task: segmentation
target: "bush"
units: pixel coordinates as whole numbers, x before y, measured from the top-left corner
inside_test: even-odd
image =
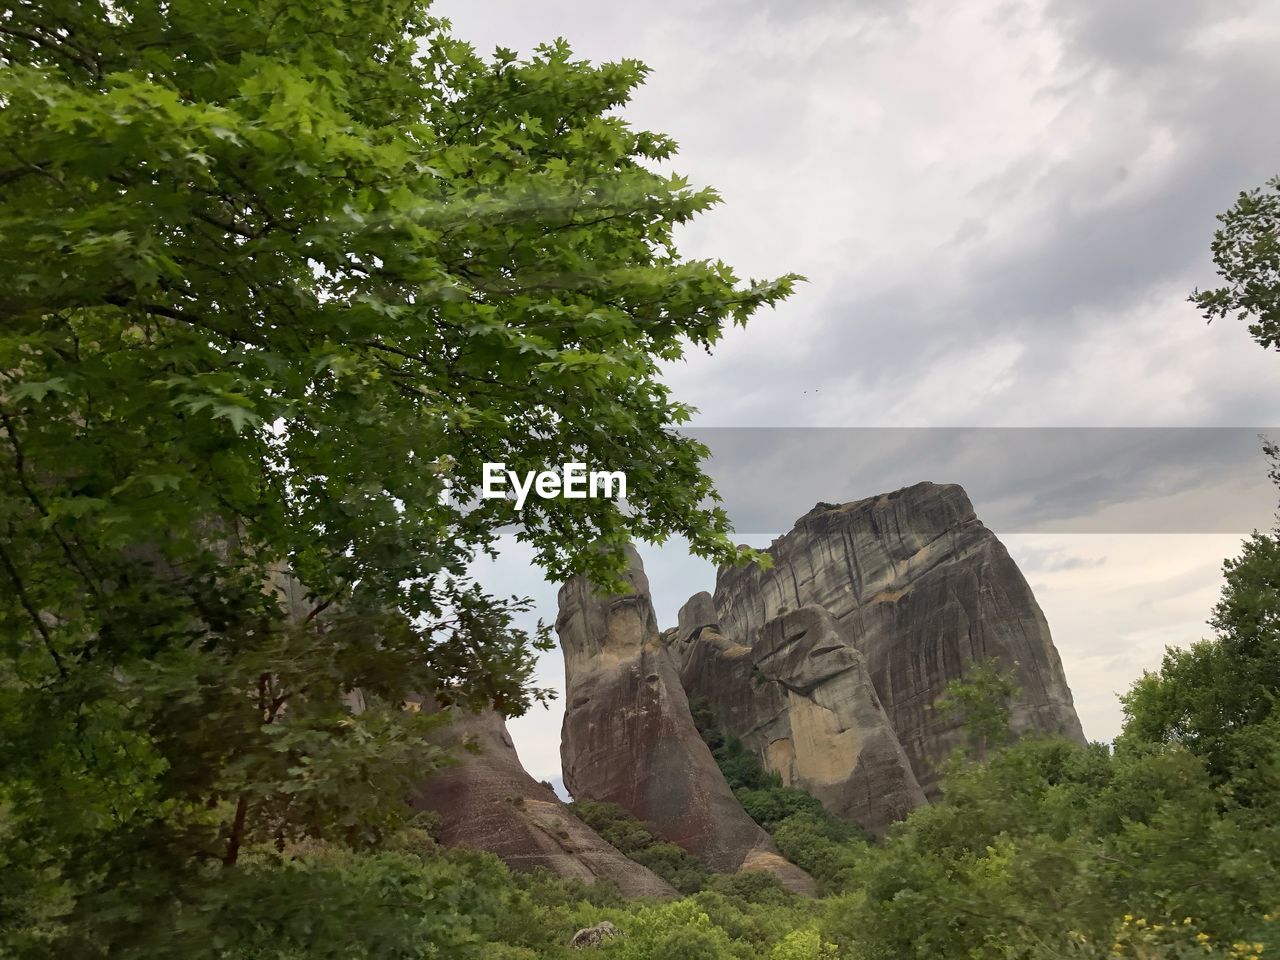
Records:
[[[810,794],[795,788],[783,786],[779,784],[761,788],[738,788],[734,794],[750,817],[771,833],[787,818],[802,813],[821,818],[827,815],[820,802]]]
[[[724,930],[715,925],[693,900],[682,900],[672,903],[641,908],[621,924],[625,935],[616,954],[622,960],[746,960],[752,955],[745,944],[734,942]]]
[[[648,868],[672,885],[677,891],[685,894],[694,893],[704,888],[711,876],[710,872],[681,848],[656,836],[651,828],[614,804],[586,800],[573,802],[569,807],[578,817],[623,854]]]
[[[823,941],[818,930],[813,927],[795,930],[785,936],[772,950],[769,955],[769,960],[834,960],[837,956],[837,949],[835,945]]]
[[[707,890],[740,900],[750,904],[787,904],[794,899],[795,895],[786,890],[772,873],[760,870],[752,870],[731,874],[713,875],[707,885]]]

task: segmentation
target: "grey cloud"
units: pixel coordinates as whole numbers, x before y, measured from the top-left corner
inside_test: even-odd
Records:
[[[1013,241],[969,220],[964,223],[962,252],[953,243],[898,257],[896,285],[890,275],[871,293],[834,284],[820,312],[825,319],[814,338],[823,346],[801,373],[805,381],[833,386],[841,382],[875,390],[916,372],[943,367],[952,348],[970,346],[990,335],[1009,335],[1028,348],[1017,392],[1032,393],[1046,368],[1062,367],[1083,327],[1112,321],[1110,316],[1141,303],[1162,287],[1190,288],[1212,280],[1207,249],[1217,213],[1229,205],[1238,190],[1262,181],[1280,166],[1280,130],[1259,120],[1257,105],[1261,92],[1278,88],[1280,72],[1273,64],[1228,50],[1215,57],[1187,54],[1187,44],[1208,15],[1203,4],[1193,6],[1196,17],[1157,26],[1147,47],[1139,50],[1145,69],[1129,77],[1120,93],[1134,101],[1153,134],[1171,138],[1173,156],[1158,182],[1146,182],[1127,156],[1087,155],[1050,162],[1027,155],[989,180],[985,200],[997,210],[1006,200],[1030,201],[1038,211],[1033,223]],[[1206,386],[1204,420],[1239,419],[1245,409],[1277,394],[1268,384],[1246,392],[1226,370]],[[1164,14],[1153,11],[1148,18],[1113,14],[1129,4],[1070,4],[1082,16],[1082,41],[1095,42]],[[1095,207],[1090,201],[1114,182],[1136,180],[1133,197]],[[959,280],[932,284],[920,281],[934,272],[933,264],[959,261],[964,266]],[[1170,313],[1170,323],[1198,323],[1193,307]],[[1188,357],[1188,377],[1203,376]],[[1104,101],[1087,105],[1090,111],[1107,110]]]
[[[706,469],[714,479],[736,531],[758,533],[786,530],[816,502],[842,502],[880,494],[924,480],[959,483],[966,489],[985,523],[998,533],[1040,532],[1109,533],[1244,533],[1273,526],[1277,495],[1268,478],[1257,430],[1205,428],[943,428],[889,429],[712,428],[688,432],[712,450]]]
[[[1073,53],[1093,62],[1135,73],[1150,69],[1162,69],[1172,60],[1184,58],[1191,52],[1194,40],[1212,26],[1230,17],[1245,15],[1259,7],[1257,0],[1126,0],[1120,3],[1101,0],[1051,0],[1047,12],[1062,25],[1064,37],[1070,42]]]
[[[1280,81],[1272,56],[1246,39],[1204,46],[1205,32],[1229,17],[1259,10],[1254,3],[1059,1],[1043,17],[1032,3],[992,3],[984,16],[1003,31],[1003,48],[974,51],[978,60],[1041,44],[1048,29],[1065,52],[1047,78],[1027,79],[1026,102],[1051,105],[1059,114],[1046,129],[1029,128],[1023,150],[993,161],[988,176],[954,179],[967,210],[932,241],[857,235],[858,209],[867,198],[894,197],[907,220],[919,215],[920,191],[907,168],[840,187],[887,147],[874,139],[850,145],[856,156],[843,156],[826,141],[841,121],[820,99],[843,90],[883,109],[900,137],[913,135],[924,92],[884,83],[850,87],[844,80],[850,67],[912,49],[952,7],[936,1],[905,4],[723,0],[655,3],[641,17],[625,6],[554,0],[532,7],[507,0],[476,0],[439,10],[458,19],[460,33],[524,47],[562,33],[585,55],[600,59],[636,54],[654,62],[656,73],[627,114],[639,124],[673,132],[686,148],[674,166],[724,189],[727,207],[684,233],[697,255],[716,254],[729,233],[757,238],[764,269],[743,270],[754,275],[801,269],[812,279],[778,314],[762,316],[731,356],[698,357],[672,374],[702,409],[704,423],[876,422],[903,393],[923,383],[970,375],[956,360],[996,343],[1022,351],[1010,383],[969,412],[971,422],[1005,422],[1008,409],[1027,410],[1047,379],[1090,363],[1088,335],[1123,322],[1122,313],[1173,291],[1168,324],[1198,324],[1194,309],[1179,300],[1196,285],[1212,281],[1207,249],[1215,218],[1240,189],[1264,180],[1280,162],[1280,129],[1258,120],[1257,105]],[[1243,383],[1224,367],[1227,354],[1182,357],[1183,377],[1202,396],[1195,423],[1246,423],[1280,407],[1276,382]],[[785,328],[802,362],[783,365],[765,342]],[[1154,172],[1137,166],[1135,152],[1158,140],[1171,152]],[[822,210],[806,210],[824,180],[844,190]],[[1108,384],[1136,407],[1144,382]],[[1048,406],[1038,414],[1043,423],[1070,422],[1073,412]],[[1135,336],[1129,370],[1142,371],[1147,345]],[[950,420],[951,408],[920,408],[918,420]],[[816,267],[795,252],[804,245],[828,258]],[[1104,203],[1105,192],[1118,183],[1126,191]],[[946,177],[947,159],[926,176]]]

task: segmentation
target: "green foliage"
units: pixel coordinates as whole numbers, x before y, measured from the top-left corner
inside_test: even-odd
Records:
[[[682,893],[693,893],[704,888],[712,875],[681,848],[656,836],[648,826],[614,804],[592,801],[575,801],[569,808],[605,840],[631,859],[647,867]]]
[[[493,860],[462,866],[444,859],[423,859],[408,853],[383,853],[360,856],[344,851],[322,851],[292,860],[249,862],[231,874],[230,882],[196,893],[171,924],[160,926],[154,944],[132,947],[133,955],[209,958],[249,956],[284,960],[359,957],[416,959],[423,956],[482,957],[496,919],[513,907],[511,891],[501,885],[502,868]],[[77,947],[90,952],[95,945],[89,941]]]
[[[735,794],[747,813],[767,830],[773,833],[782,822],[798,814],[807,814],[817,817],[824,816],[824,809],[818,800],[802,790],[779,785],[760,788],[738,787]]]
[[[808,915],[805,899],[785,894],[779,898],[772,891],[765,900],[748,901],[735,895],[724,882],[730,878],[727,874],[722,882],[721,877],[714,878],[710,886],[717,888],[702,891],[690,898],[712,923],[724,930],[732,939],[760,945],[771,943],[791,929]]]
[[[697,696],[691,696],[688,702],[693,722],[701,737],[714,754],[725,746],[726,736],[710,702],[705,698]]]
[[[801,867],[818,881],[824,891],[831,892],[852,889],[859,881],[859,862],[871,839],[861,827],[838,820],[824,812],[803,812],[794,814],[777,823],[772,834],[779,849],[787,859]]]
[[[970,665],[963,676],[948,682],[941,697],[934,704],[935,709],[958,715],[980,758],[985,758],[990,751],[1008,743],[1011,735],[1009,724],[1010,714],[1010,703],[1017,691],[1010,672],[1002,672],[994,661],[984,661]]]
[[[835,960],[838,955],[836,945],[824,942],[818,929],[812,927],[795,930],[787,934],[769,953],[769,960]]]
[[[719,738],[722,742],[721,746],[713,750],[713,756],[732,790],[754,790],[769,791],[781,788],[781,779],[777,774],[764,769],[758,756],[735,736],[718,730],[711,734],[712,740]]]
[[[955,764],[946,782],[946,801],[917,811],[882,846],[869,848],[859,865],[862,885],[844,900],[832,928],[837,941],[870,958],[912,955],[956,957],[985,955],[999,947],[1019,956],[1060,956],[1082,944],[1108,944],[1117,915],[1128,912],[1168,923],[1191,915],[1218,937],[1237,938],[1248,933],[1280,896],[1280,839],[1274,828],[1259,834],[1253,814],[1232,804],[1195,756],[1177,747],[1111,752],[1101,745],[1082,746],[1047,738],[1027,738],[980,763]]]
[[[594,907],[619,907],[625,902],[616,887],[609,883],[599,881],[590,883],[580,880],[563,878],[544,870],[540,869],[530,872],[512,873],[512,882],[527,895],[530,903],[536,906],[550,909],[572,905],[588,905]]]
[[[795,895],[786,890],[772,873],[761,870],[751,870],[738,873],[713,875],[706,884],[706,889],[749,904],[766,904],[785,905],[792,901]]]
[[[1280,734],[1280,712],[1276,709],[1280,691],[1280,534],[1255,534],[1245,541],[1241,555],[1224,563],[1225,583],[1211,620],[1216,636],[1186,649],[1168,649],[1159,672],[1145,674],[1122,699],[1126,715],[1125,739],[1182,745],[1203,758],[1216,778],[1252,793],[1273,791],[1280,787],[1280,770],[1275,765],[1275,745]]]
[[[1153,923],[1129,913],[1117,924],[1110,955],[1114,957],[1150,960],[1260,960],[1268,944],[1277,944],[1277,918],[1269,915],[1263,917],[1253,935],[1229,942],[1215,937],[1201,928],[1192,917],[1184,917],[1180,923]]]
[[[634,913],[623,929],[625,933],[618,950],[610,952],[621,960],[745,960],[750,956],[741,943],[735,944],[725,931],[711,922],[710,918],[690,899],[672,903],[645,907]]]
[[[212,960],[250,956],[267,960],[317,960],[343,958],[487,957],[484,944],[501,931],[501,919],[518,907],[520,894],[506,882],[506,869],[493,857],[450,854],[411,846],[377,853],[359,853],[329,845],[310,842],[292,847],[284,857],[271,848],[249,848],[237,866],[188,891],[139,933],[137,913],[153,906],[138,899],[139,887],[98,892],[94,905],[101,913],[92,927],[63,915],[60,926],[5,940],[19,957],[108,956],[99,938],[119,930],[136,931],[128,939],[113,939],[111,957],[156,958],[179,956]]]
[[[1196,290],[1190,298],[1209,320],[1234,315],[1249,322],[1249,332],[1258,343],[1269,348],[1280,347],[1280,177],[1274,177],[1262,188],[1241,193],[1233,207],[1218,218],[1223,226],[1215,232],[1212,248],[1214,262],[1226,286],[1204,291]]]
[[[0,16],[0,262],[6,266],[0,302],[0,801],[6,812],[5,866],[47,898],[22,905],[31,937],[75,936],[87,951],[117,954],[256,876],[233,871],[247,849],[320,838],[354,849],[375,849],[403,823],[407,790],[443,760],[424,738],[436,721],[401,708],[410,691],[517,714],[544,693],[531,687],[532,652],[549,638],[512,627],[527,603],[487,595],[467,576],[470,563],[512,522],[553,579],[584,571],[605,582],[619,571],[623,541],[686,536],[696,552],[723,561],[742,559],[700,464],[706,450],[674,431],[691,414],[659,380],[659,368],[786,295],[795,278],[741,283],[724,263],[681,259],[673,231],[718,201],[715,193],[652,170],[676,148],[669,137],[633,129],[615,115],[647,73],[635,60],[591,66],[558,41],[521,60],[507,50],[482,59],[419,1],[222,4],[204,0],[22,1]],[[532,500],[517,518],[511,502],[475,499],[486,460],[523,470],[572,459],[628,474],[629,507],[600,499]]]

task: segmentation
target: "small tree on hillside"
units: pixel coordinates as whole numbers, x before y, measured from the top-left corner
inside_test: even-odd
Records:
[[[985,761],[992,750],[1007,745],[1010,739],[1010,703],[1017,690],[1012,671],[1002,672],[994,660],[985,660],[972,665],[964,675],[948,682],[941,697],[934,704],[935,708],[958,717],[975,748],[979,761]]]

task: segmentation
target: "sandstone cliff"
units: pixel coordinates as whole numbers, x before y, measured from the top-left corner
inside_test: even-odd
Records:
[[[811,652],[830,662],[828,686],[860,711],[857,729],[881,730],[874,720],[880,707],[925,794],[936,792],[941,761],[963,740],[960,719],[932,708],[949,681],[963,675],[969,663],[991,659],[1013,672],[1019,693],[1011,709],[1014,732],[1041,731],[1084,740],[1070,692],[1046,622],[1024,577],[997,538],[979,521],[965,492],[959,486],[922,483],[895,492],[841,505],[819,504],[767,550],[775,563],[769,571],[750,566],[720,569],[712,603],[697,601],[705,619],[710,605],[722,636],[750,650],[752,660],[793,663],[802,646],[785,654],[801,608],[820,608],[832,620],[820,632],[840,639],[821,640]],[[800,785],[814,780],[796,771],[825,763],[824,755],[849,754],[852,748],[834,745],[860,738],[846,735],[844,741],[828,736],[804,748],[794,735],[789,746],[766,748],[763,756],[783,775],[799,776]],[[759,708],[738,707],[750,716],[727,726],[743,736],[778,708],[775,694],[765,694]],[[870,767],[894,769],[894,790],[907,797],[913,793],[896,768],[891,748],[880,746],[874,763],[868,758],[868,784],[877,783]],[[684,675],[692,690],[697,687],[697,669],[687,666],[691,654],[683,653]],[[856,653],[863,667],[835,670],[849,655],[840,648]],[[855,696],[852,688],[869,676],[871,689]],[[803,613],[805,623],[817,624],[819,613]],[[799,759],[810,748],[815,757]]]
[[[768,835],[743,812],[694,726],[688,698],[705,699],[725,729],[743,739],[784,782],[813,793],[831,813],[879,832],[936,793],[940,762],[964,740],[961,719],[933,708],[946,686],[977,661],[992,659],[1013,674],[1019,692],[1010,708],[1014,732],[1040,731],[1083,739],[1057,652],[1031,589],[1001,543],[978,519],[959,486],[924,484],[843,505],[819,504],[769,548],[774,567],[721,568],[714,594],[698,593],[680,610],[678,626],[660,635],[640,557],[630,550],[626,593],[602,597],[582,578],[562,586],[556,625],[565,659],[567,692],[561,751],[565,783],[576,797],[616,803],[718,872],[767,869],[793,890],[812,891],[812,878],[781,857]],[[670,896],[670,886],[608,845],[522,770],[500,718],[486,714],[460,717],[449,735],[477,739],[482,753],[433,778],[417,803],[441,813],[443,842],[492,850],[516,869],[543,866],[565,877],[612,880],[629,896]]]
[[[719,631],[710,594],[698,594],[681,610],[679,627],[668,639],[681,667],[682,684],[689,695],[706,700],[725,729],[732,732],[761,757],[766,767],[778,773],[784,784],[801,788],[816,797],[833,814],[879,833],[926,800],[883,709],[860,654],[845,638],[835,620],[821,607],[805,606],[767,621],[753,647],[735,642]]]
[[[792,890],[811,892],[814,886],[809,876],[782,858],[766,833],[746,815],[726,784],[710,752],[696,730],[676,667],[659,635],[646,576],[638,554],[629,549],[628,594],[601,597],[587,580],[579,578],[561,587],[556,625],[565,658],[567,692],[561,747],[564,781],[574,797],[612,802],[652,825],[658,834],[684,848],[714,871],[767,870]]]
[[[515,870],[545,869],[561,877],[586,881],[612,881],[626,897],[673,897],[677,894],[665,881],[619,852],[571,813],[547,785],[535,781],[522,767],[501,716],[492,710],[477,714],[452,709],[453,719],[441,734],[441,742],[453,748],[461,763],[431,775],[413,800],[415,808],[435,811],[442,822],[437,834],[443,844],[492,852]],[[469,740],[480,750],[474,754],[459,748]]]

